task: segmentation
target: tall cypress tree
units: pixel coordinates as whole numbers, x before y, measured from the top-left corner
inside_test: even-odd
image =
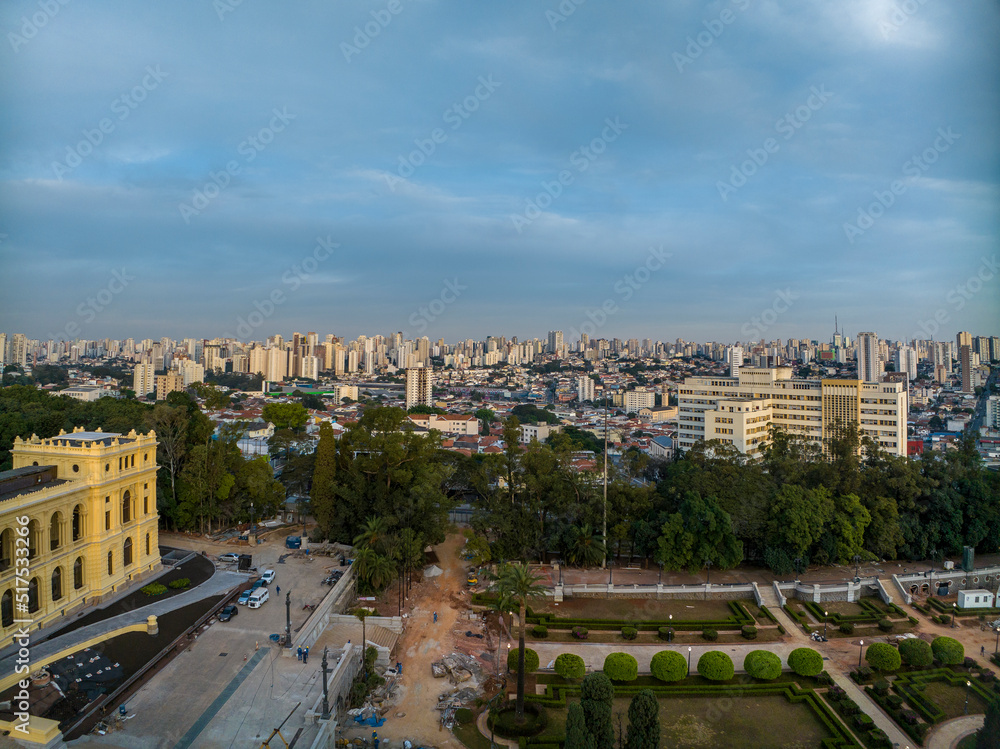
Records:
[[[586,727],[593,741],[592,749],[614,749],[614,733],[612,717],[612,712],[614,689],[610,679],[602,672],[595,672],[588,675],[584,680],[581,687],[581,704],[585,718]]]
[[[632,698],[628,711],[629,725],[624,749],[658,749],[660,739],[659,708],[655,695],[649,690],[643,690]]]
[[[1000,699],[993,699],[986,708],[984,727],[980,729],[976,735],[975,749],[1000,749]]]
[[[316,457],[311,494],[312,514],[325,538],[329,538],[334,527],[335,509],[335,496],[334,483],[336,471],[336,441],[332,427],[327,421],[320,424],[320,438],[316,450]]]
[[[593,749],[593,743],[592,738],[588,733],[583,709],[580,703],[574,702],[569,705],[565,729],[564,749]]]

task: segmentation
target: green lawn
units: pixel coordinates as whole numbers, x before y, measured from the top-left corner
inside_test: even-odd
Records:
[[[671,614],[676,621],[695,620],[725,620],[733,614],[726,601],[720,600],[675,599],[669,600],[641,599],[569,598],[558,604],[551,601],[532,603],[532,611],[568,618],[613,619],[638,621],[655,620],[667,621]],[[757,610],[754,600],[740,601],[751,612]]]
[[[941,681],[932,681],[927,684],[923,693],[924,697],[938,705],[946,714],[946,719],[956,718],[965,715],[965,699],[967,690],[965,686],[953,686]],[[984,714],[986,705],[975,691],[969,690],[969,714]]]

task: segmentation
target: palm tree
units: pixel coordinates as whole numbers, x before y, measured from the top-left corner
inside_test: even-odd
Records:
[[[371,517],[366,520],[361,532],[354,538],[354,547],[375,548],[377,544],[381,543],[382,537],[388,532],[388,524],[384,517]]]
[[[374,550],[367,548],[362,548],[356,551],[352,565],[359,580],[368,581],[377,556]]]
[[[496,662],[496,670],[499,675],[500,649],[503,639],[502,633],[504,625],[503,619],[505,614],[513,613],[518,607],[516,601],[508,591],[504,591],[496,590],[493,598],[488,601],[487,608],[498,613],[499,618],[498,625],[498,638]],[[492,579],[498,579],[491,575]]]
[[[605,545],[601,538],[595,534],[587,523],[582,526],[573,528],[573,544],[568,555],[570,562],[585,567],[598,565],[605,559]]]
[[[368,574],[368,581],[374,591],[379,591],[388,586],[395,574],[395,566],[392,561],[388,557],[376,555]]]
[[[497,575],[493,588],[498,595],[508,594],[518,607],[519,629],[519,641],[517,687],[517,695],[515,709],[515,719],[519,722],[524,722],[524,697],[525,681],[524,665],[525,637],[525,614],[529,600],[543,597],[546,588],[538,583],[542,576],[533,573],[526,563],[502,565]]]
[[[361,646],[362,655],[361,660],[364,671],[364,677],[367,681],[366,657],[365,657],[367,649],[366,628],[366,620],[368,616],[371,616],[374,612],[366,608],[360,607],[353,610],[352,613],[361,621],[363,628],[363,634]]]

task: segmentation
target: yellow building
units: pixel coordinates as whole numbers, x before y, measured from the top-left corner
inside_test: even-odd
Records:
[[[156,497],[156,434],[151,431],[148,435],[90,432],[79,429],[50,438],[14,439],[13,470],[0,473],[0,629],[5,643],[23,624],[14,623],[30,619],[32,628],[39,629],[80,608],[107,599],[125,587],[160,570]],[[26,584],[19,586],[15,579],[25,557],[17,552],[19,547],[28,550]]]

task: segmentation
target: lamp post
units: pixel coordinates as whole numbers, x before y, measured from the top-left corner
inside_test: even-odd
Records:
[[[969,701],[969,690],[971,686],[971,682],[967,680],[966,684],[967,686],[964,709],[965,714],[968,715],[969,713],[968,703]]]
[[[509,641],[507,644],[507,650],[508,654],[507,659],[507,671],[509,674],[510,668],[509,669],[510,660],[510,652],[511,644]]]
[[[290,590],[286,594],[286,616],[285,639],[285,647],[291,649],[291,639],[290,634],[291,630],[290,625]]]
[[[691,666],[692,648],[690,645],[688,648],[688,673],[690,676]]]
[[[659,562],[658,585],[662,584],[662,573],[664,564],[661,560],[661,562]]]
[[[951,628],[956,628],[955,617],[956,619],[957,609],[957,603],[953,603],[953,615],[952,619]]]
[[[704,597],[707,601],[710,584],[710,578],[711,560],[706,560],[705,563],[707,570],[706,588]]]
[[[859,646],[859,665],[858,663],[859,670],[862,666],[862,662],[863,648],[864,641],[860,639]]]
[[[824,611],[824,638],[826,638],[827,634],[828,615],[828,611]]]
[[[673,637],[672,624],[672,614],[668,614],[668,620],[669,624],[668,625],[670,630],[668,633],[668,641],[672,641]],[[998,642],[1000,642],[1000,636],[998,636]],[[1000,629],[997,630],[1000,632]]]
[[[997,627],[995,630],[997,637],[995,647],[995,655],[1000,654],[1000,627]]]
[[[859,579],[859,567],[861,556],[855,553],[853,560],[856,566],[855,579]]]
[[[322,720],[329,720],[330,716],[327,679],[328,671],[328,667],[327,646],[324,647],[321,664],[323,683],[322,716]]]

